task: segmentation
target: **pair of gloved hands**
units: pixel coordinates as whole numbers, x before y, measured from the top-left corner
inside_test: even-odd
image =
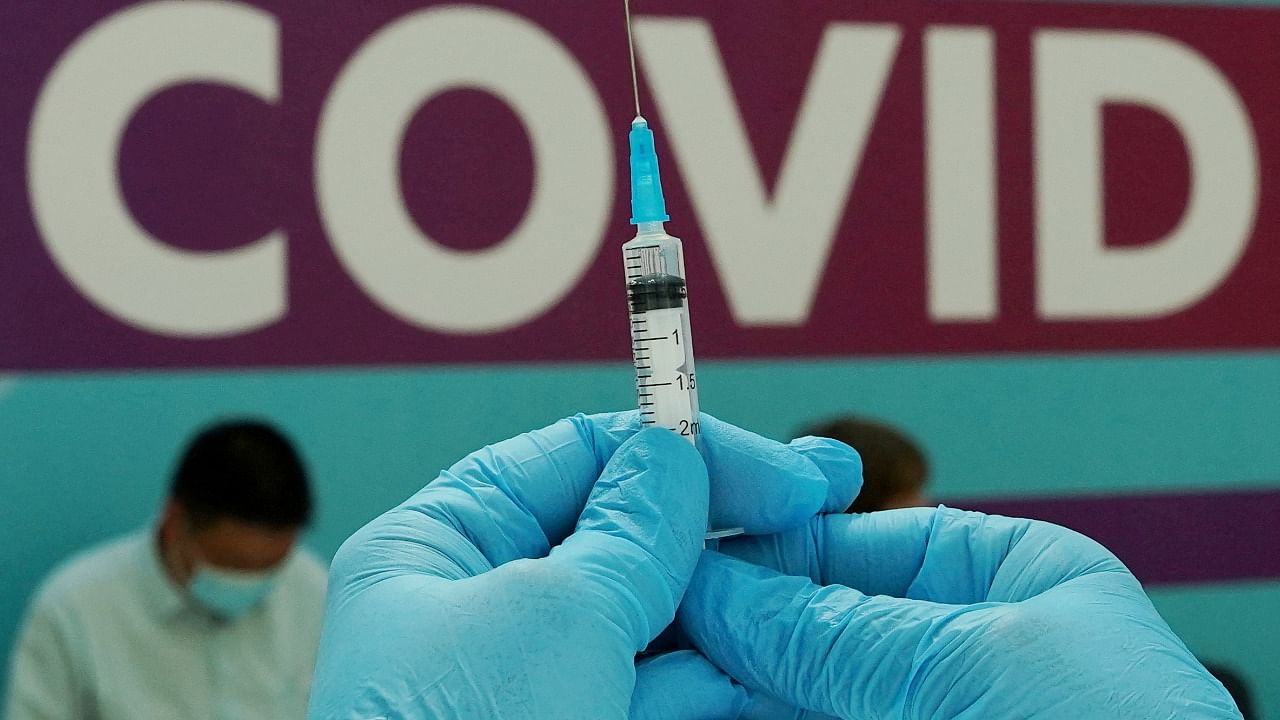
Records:
[[[1083,536],[1049,524],[938,508],[853,515],[822,514],[845,509],[860,487],[860,459],[836,441],[806,437],[783,446],[704,415],[701,425],[704,455],[666,429],[641,430],[635,413],[575,417],[478,451],[348,539],[335,558],[309,716],[313,718],[617,718],[683,720],[754,718],[929,718],[941,720],[1020,718],[1238,718],[1233,702],[1159,617],[1135,579],[1113,555]],[[635,660],[673,619],[695,648]],[[719,552],[701,550],[708,517],[713,527],[744,527],[748,536],[722,542]]]

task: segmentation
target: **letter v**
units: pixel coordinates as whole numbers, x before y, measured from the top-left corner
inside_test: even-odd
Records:
[[[647,19],[637,20],[638,49],[677,161],[735,320],[743,326],[796,326],[807,321],[816,292],[900,42],[901,30],[893,25],[832,24],[825,32],[772,196],[767,193],[710,28],[702,19]]]

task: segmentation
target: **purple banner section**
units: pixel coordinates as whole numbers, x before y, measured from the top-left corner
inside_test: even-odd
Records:
[[[956,502],[956,506],[988,513],[1042,520],[1065,526],[1093,538],[1115,553],[1146,586],[1251,580],[1280,578],[1280,489],[1270,490],[1092,497],[1000,499]]]
[[[619,246],[629,238],[625,137],[634,113],[621,2],[367,0],[214,2],[7,2],[0,10],[0,370],[624,360],[629,350]],[[1280,305],[1280,172],[1280,11],[1256,8],[905,0],[889,3],[771,0],[742,4],[710,0],[647,0],[636,7],[641,101],[657,135],[674,234],[685,239],[694,332],[705,357],[788,357],[1280,347],[1280,323],[1259,321],[1259,309]]]

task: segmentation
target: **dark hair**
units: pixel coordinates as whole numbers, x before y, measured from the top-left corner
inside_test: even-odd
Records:
[[[1204,667],[1221,682],[1233,699],[1245,720],[1252,720],[1256,717],[1253,705],[1252,694],[1243,677],[1235,670],[1228,666],[1218,663],[1204,662]]]
[[[305,469],[289,440],[276,429],[263,422],[238,420],[215,424],[203,430],[193,439],[179,462],[172,484],[171,497],[180,502],[197,527],[219,518],[228,518],[280,528],[301,527],[309,522],[312,510],[312,499]]]
[[[892,496],[920,488],[925,484],[927,473],[927,462],[923,453],[914,441],[901,432],[885,424],[857,417],[847,416],[833,419],[807,428],[802,434],[831,438],[841,441],[857,450],[863,462],[863,488],[847,512],[869,512],[882,509]]]

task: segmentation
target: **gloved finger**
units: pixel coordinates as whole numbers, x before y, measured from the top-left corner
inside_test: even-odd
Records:
[[[589,417],[579,415],[475,451],[446,470],[401,505],[381,515],[352,535],[338,551],[331,566],[331,593],[355,594],[389,577],[405,575],[430,575],[454,580],[477,575],[516,559],[544,557],[552,546],[569,534],[606,461],[624,440],[637,432],[640,426],[637,413],[619,413]]]
[[[628,707],[634,678],[631,674],[633,655],[670,621],[696,562],[707,521],[708,483],[704,462],[691,444],[665,429],[648,429],[627,439],[604,467],[583,509],[576,532],[545,558],[516,560],[453,583],[429,574],[402,575],[373,581],[359,574],[331,593],[320,659],[330,680],[339,665],[355,656],[360,666],[340,676],[361,680],[354,689],[322,682],[323,697],[351,698],[352,694],[368,694],[381,704],[387,697],[470,697],[485,688],[503,688],[510,698],[523,694],[545,699],[549,708],[591,677],[593,698],[601,704],[621,704],[614,713],[581,707],[583,717],[616,717]],[[470,664],[425,660],[451,645],[473,660]],[[367,716],[403,716],[401,709],[375,704]],[[460,674],[461,684],[441,681],[442,674]],[[532,666],[513,676],[512,667]]]
[[[766,537],[743,538],[721,541],[720,552],[791,575],[803,576],[820,585],[845,585],[871,595],[885,595],[959,604],[989,601],[1012,602],[1030,598],[1079,576],[1101,571],[1126,571],[1120,561],[1099,544],[1078,533],[1048,523],[941,508],[904,509],[856,515],[843,514],[817,517],[808,528]]]
[[[1044,522],[962,511],[941,506],[935,509],[918,509],[872,513],[860,516],[834,516],[824,519],[819,562],[822,584],[844,584],[870,594],[882,594],[947,603],[1016,602],[1033,597],[1080,576],[1101,572],[1117,572],[1128,577],[1128,571],[1116,557],[1095,541],[1071,530]]]
[[[785,445],[701,413],[699,441],[711,482],[710,523],[715,529],[742,528],[749,534],[771,534],[803,525],[817,512],[848,507],[862,486],[862,460],[852,448],[833,439],[804,437]],[[596,474],[621,443],[640,429],[638,412],[628,412],[576,417],[568,419],[592,448],[596,463],[586,472]],[[541,484],[528,494],[526,505],[534,511],[553,545],[566,535],[577,513],[567,518],[564,513],[566,492],[552,497]],[[564,468],[578,467],[579,472],[589,464],[564,444],[548,445],[549,451],[565,456]],[[515,483],[514,488],[523,491],[524,483]],[[561,477],[570,477],[572,472],[564,472]]]
[[[704,552],[679,610],[679,622],[697,649],[717,666],[747,686],[793,706],[848,719],[902,716],[900,705],[912,673],[916,650],[928,637],[935,623],[965,609],[943,604],[866,595],[850,588],[818,585],[800,577],[786,575],[715,552]]]
[[[846,585],[868,594],[905,597],[924,566],[929,536],[936,510],[924,507],[862,514],[838,514],[815,516],[806,527],[768,536],[741,537],[722,540],[717,550],[725,554],[790,575],[804,577],[819,585]],[[943,570],[955,573],[958,581],[948,585],[952,590],[973,588],[970,566],[957,563]],[[977,601],[969,594],[965,594],[964,602]]]
[[[629,657],[642,649],[670,622],[698,559],[707,522],[708,480],[705,466],[694,446],[668,430],[650,427],[627,440],[610,459],[588,499],[574,533],[550,553],[546,561],[571,569],[582,584],[573,591],[577,611],[609,620],[604,632],[617,633],[619,646]]]
[[[827,515],[819,515],[812,518],[806,525],[786,532],[769,535],[741,536],[724,539],[719,542],[716,549],[721,553],[789,575],[807,578],[818,584],[826,584],[818,560],[825,555],[820,551]]]
[[[805,437],[784,445],[718,420],[704,413],[701,422],[701,442],[711,479],[711,524],[714,529],[744,528],[746,534],[772,534],[802,525],[818,512],[847,507],[862,485],[861,458],[848,446],[832,439]]]
[[[804,436],[792,440],[787,446],[808,458],[817,466],[829,483],[828,494],[821,511],[827,513],[843,513],[853,502],[861,490],[863,483],[863,466],[861,458],[854,448],[835,439],[811,436]]]
[[[687,650],[662,655],[642,661],[636,665],[636,683],[632,698],[629,716],[631,720],[737,720],[747,702],[747,692],[695,651]]]
[[[589,416],[579,415],[473,452],[398,507],[377,518],[352,536],[334,559],[334,585],[355,591],[388,576],[423,573],[453,579],[472,576],[515,559],[542,557],[570,533],[602,468],[622,443],[641,429],[638,413],[633,411]],[[857,489],[859,463],[853,450],[832,441],[805,441],[791,448],[703,415],[701,438],[713,484],[713,523],[722,528],[743,526],[748,532],[772,533],[804,522],[823,507],[837,505]]]

